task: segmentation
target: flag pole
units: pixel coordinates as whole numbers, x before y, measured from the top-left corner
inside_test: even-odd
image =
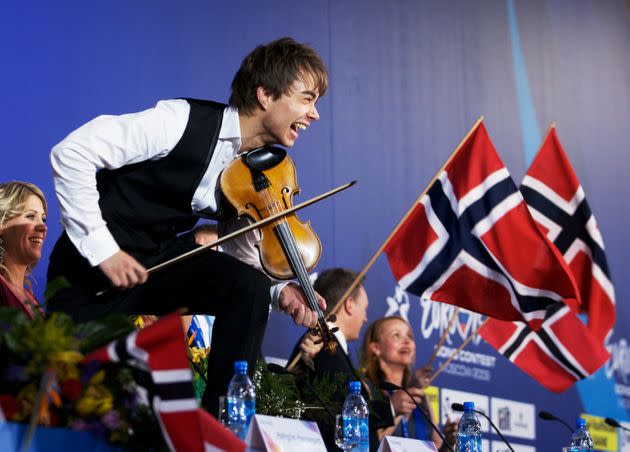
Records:
[[[540,151],[544,143],[546,143],[547,140],[552,133],[556,128],[556,124],[555,122],[551,122],[549,125],[547,132],[544,137],[542,142],[539,147],[537,153],[537,155]]]
[[[26,432],[22,440],[20,448],[20,452],[28,452],[38,425],[40,416],[40,410],[49,394],[52,385],[56,375],[53,369],[48,368],[43,373],[40,382],[39,388],[33,403],[29,424]]]
[[[422,387],[421,389],[429,386],[454,358],[458,355],[460,351],[464,349],[467,344],[476,336],[479,329],[484,325],[486,321],[485,321],[480,325],[472,332],[470,334],[460,346],[456,349],[442,365],[427,381]]]
[[[329,315],[334,314],[339,310],[344,300],[348,298],[383,251],[385,247],[401,226],[411,214],[416,206],[425,195],[444,169],[451,161],[455,156],[463,145],[482,122],[483,120],[483,115],[481,115],[467,133],[462,139],[448,158],[435,174],[431,180],[406,213],[392,231],[387,238],[364,267],[357,275],[355,279],[345,292],[335,303]],[[287,365],[286,369],[290,371],[298,362],[302,355],[301,350],[292,361]]]
[[[461,309],[462,308],[458,307],[453,311],[453,313],[446,328],[443,332],[436,346],[432,355],[426,365],[432,367],[434,361],[439,351],[445,340],[447,335],[451,328]]]
[[[391,239],[411,214],[416,206],[426,194],[444,169],[452,160],[466,141],[483,120],[483,116],[480,116],[479,118],[460,142],[445,162],[439,169],[428,184],[414,202],[411,207],[395,227],[383,243],[357,276],[355,280],[336,304],[333,309],[332,313],[336,312],[340,307],[342,301],[346,299],[352,292],[383,251]]]

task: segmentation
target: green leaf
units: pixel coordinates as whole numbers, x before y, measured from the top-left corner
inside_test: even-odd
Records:
[[[63,289],[72,287],[72,286],[67,278],[63,276],[60,276],[50,281],[48,281],[44,295],[44,299],[47,301],[55,296],[57,292]]]
[[[21,349],[21,343],[22,333],[26,328],[28,326],[29,320],[25,313],[14,308],[2,307],[0,310],[0,344],[5,343],[10,352],[18,353]]]
[[[127,316],[118,314],[109,316],[104,318],[76,325],[74,331],[75,335],[81,339],[80,352],[87,353],[105,345],[112,341],[130,334],[135,329]]]
[[[10,325],[23,324],[27,323],[29,319],[23,311],[14,308],[6,307],[0,307],[0,323],[5,324],[5,323]]]

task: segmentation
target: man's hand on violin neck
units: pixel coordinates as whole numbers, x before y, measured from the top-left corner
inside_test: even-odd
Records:
[[[315,356],[320,352],[323,347],[323,341],[319,340],[319,336],[309,332],[303,336],[304,337],[300,345],[300,349],[302,353],[302,360],[305,362],[312,361]]]
[[[279,301],[279,308],[284,312],[292,317],[296,325],[301,325],[310,328],[317,326],[317,314],[311,310],[300,286],[290,283],[283,288],[280,294]],[[326,306],[325,300],[317,293],[319,308],[324,310]]]
[[[131,288],[137,285],[142,284],[147,281],[148,275],[147,270],[136,260],[133,257],[121,250],[99,264],[99,268],[107,277],[110,281],[113,287],[121,289]]]

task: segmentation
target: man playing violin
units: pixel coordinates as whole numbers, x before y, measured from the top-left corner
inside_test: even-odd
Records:
[[[218,181],[221,173],[240,153],[270,144],[291,147],[304,129],[320,118],[315,103],[327,90],[328,76],[325,66],[314,50],[289,38],[283,38],[254,49],[243,61],[233,80],[229,105],[193,99],[164,100],[146,111],[118,116],[100,116],[74,131],[52,149],[51,158],[56,192],[60,204],[64,231],[51,254],[48,275],[49,288],[56,290],[48,302],[48,309],[67,312],[77,321],[86,321],[112,313],[162,315],[185,305],[193,313],[216,315],[204,405],[215,414],[219,395],[225,393],[235,359],[246,359],[253,372],[266,325],[269,304],[291,316],[296,324],[313,327],[317,319],[306,303],[301,290],[293,284],[273,285],[265,274],[225,253],[208,251],[164,270],[154,277],[149,277],[146,269],[196,247],[191,231],[200,217],[229,221],[232,212],[224,205]],[[106,287],[115,287],[101,295],[96,294]],[[325,302],[319,298],[320,307],[325,309]]]

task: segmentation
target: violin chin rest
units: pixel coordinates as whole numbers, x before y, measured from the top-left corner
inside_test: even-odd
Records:
[[[287,154],[286,150],[278,147],[270,146],[266,146],[249,151],[243,156],[246,166],[252,169],[260,171],[265,171],[274,167],[284,160]]]

